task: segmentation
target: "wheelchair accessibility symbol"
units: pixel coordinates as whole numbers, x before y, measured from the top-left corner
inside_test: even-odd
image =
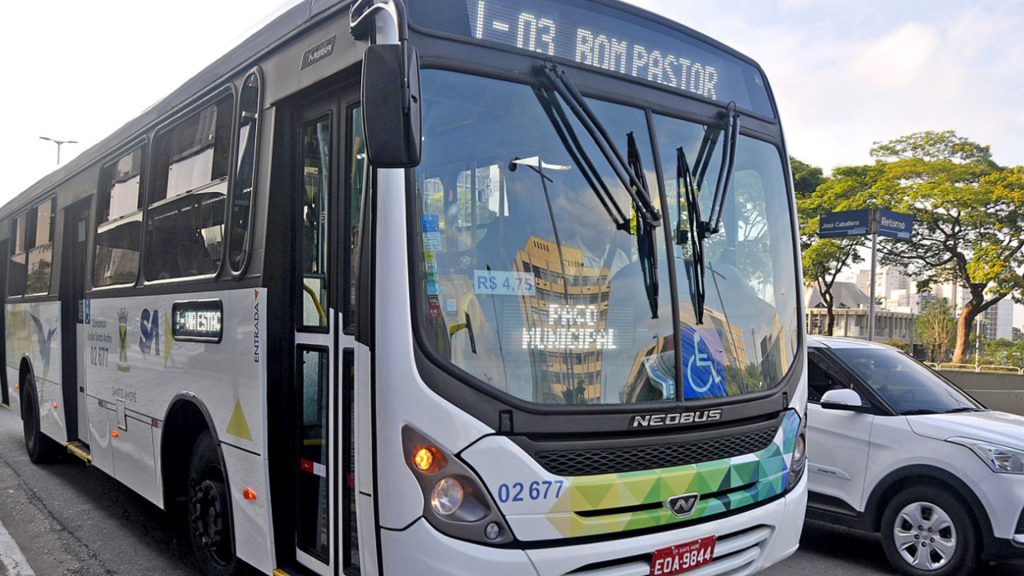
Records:
[[[716,330],[703,328],[701,329],[684,329],[684,357],[689,356],[686,360],[685,398],[719,397],[726,396],[724,366],[721,356],[722,352],[721,340]],[[688,330],[692,334],[685,334]]]

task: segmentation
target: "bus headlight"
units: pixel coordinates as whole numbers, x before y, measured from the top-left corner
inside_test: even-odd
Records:
[[[457,478],[453,477],[445,477],[437,483],[432,491],[430,500],[431,506],[436,513],[443,516],[449,516],[454,513],[462,506],[465,492],[461,484]]]
[[[423,491],[424,504],[423,517],[438,531],[451,537],[487,544],[505,544],[513,541],[513,536],[492,498],[474,472],[460,460],[440,445],[409,426],[402,428],[403,448],[406,462]]]

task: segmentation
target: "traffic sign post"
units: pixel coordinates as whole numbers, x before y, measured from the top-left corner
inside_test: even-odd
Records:
[[[879,235],[898,240],[911,241],[914,219],[912,214],[900,213],[877,208],[826,213],[819,216],[819,238],[844,238],[871,235],[871,259],[868,325],[868,340],[875,340],[876,277],[877,269],[877,244]]]

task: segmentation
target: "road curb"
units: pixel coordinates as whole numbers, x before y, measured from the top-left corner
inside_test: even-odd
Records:
[[[6,570],[5,574],[9,576],[36,576],[17,544],[13,538],[2,524],[0,524],[0,563]]]

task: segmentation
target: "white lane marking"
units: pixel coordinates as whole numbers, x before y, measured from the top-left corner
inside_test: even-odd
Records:
[[[7,568],[7,574],[10,576],[36,576],[17,544],[13,538],[2,524],[0,524],[0,564]]]

